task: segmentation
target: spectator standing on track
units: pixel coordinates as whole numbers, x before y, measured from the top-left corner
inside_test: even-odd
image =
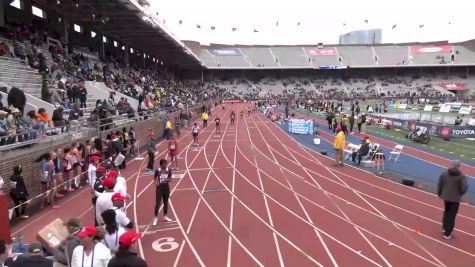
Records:
[[[149,172],[153,172],[154,167],[155,153],[156,152],[155,141],[154,133],[150,127],[149,129],[147,141],[147,147],[148,159],[148,163],[146,171]]]
[[[358,115],[357,120],[357,124],[358,132],[361,133],[362,123],[362,115]]]
[[[132,232],[126,232],[120,236],[119,241],[119,247],[117,252],[115,256],[109,261],[108,267],[146,267],[148,266],[146,262],[138,256],[138,251],[137,247],[136,242],[142,236],[138,233]]]
[[[207,127],[207,122],[209,118],[209,117],[207,112],[203,112],[202,116],[203,122],[203,127]]]
[[[121,227],[125,229],[132,229],[133,227],[133,222],[128,218],[123,209],[125,205],[125,200],[129,199],[126,195],[119,193],[114,193],[111,198],[113,205],[111,209],[115,211],[116,216],[115,217],[117,224]]]
[[[343,151],[345,147],[346,142],[345,139],[345,135],[341,128],[337,126],[336,130],[337,134],[335,139],[334,146],[335,151],[336,155],[336,165],[343,166]]]
[[[24,180],[22,176],[22,165],[16,165],[13,170],[13,174],[10,179],[11,187],[10,191],[10,195],[14,203],[15,207],[15,213],[19,219],[27,219],[29,216],[25,214],[27,204],[25,202],[27,201],[28,193]],[[23,204],[20,206],[18,205]]]
[[[193,146],[199,146],[198,138],[199,132],[199,127],[197,123],[195,122],[193,126],[192,127],[193,144]]]
[[[443,233],[443,237],[446,239],[451,239],[453,230],[455,225],[455,220],[462,197],[468,190],[468,186],[467,182],[466,177],[460,170],[460,161],[456,160],[452,162],[452,167],[445,172],[441,174],[438,183],[438,196],[444,200],[445,207],[443,217],[442,225]]]
[[[353,131],[355,120],[355,116],[353,112],[349,118],[350,133],[353,133]]]
[[[100,157],[96,156],[91,156],[90,159],[90,163],[88,169],[87,176],[88,174],[88,183],[92,189],[97,178],[96,174],[97,166],[100,160]]]
[[[125,229],[121,227],[117,224],[116,217],[116,213],[114,210],[110,209],[102,213],[102,217],[105,223],[105,235],[103,241],[106,246],[110,249],[111,253],[111,254],[115,254],[117,252],[119,245],[119,239],[122,234],[125,233]]]
[[[220,118],[218,116],[215,118],[216,130],[216,134],[220,135],[221,134],[220,129]]]
[[[342,130],[345,134],[348,134],[348,126],[349,122],[347,117],[345,116],[347,115],[343,115],[340,121],[340,123]]]
[[[158,222],[158,214],[162,199],[163,199],[163,205],[164,221],[169,222],[173,221],[167,216],[168,208],[168,202],[170,194],[170,190],[169,183],[172,177],[172,171],[166,167],[168,163],[166,159],[160,159],[160,168],[155,171],[154,180],[156,184],[156,203],[154,211],[154,219],[152,225],[156,226]]]
[[[76,234],[80,239],[80,245],[75,248],[72,256],[71,267],[107,267],[108,264],[111,258],[110,250],[101,242],[99,242],[100,238],[96,227],[92,226],[85,226],[81,231]]]
[[[181,125],[180,120],[177,115],[174,120],[175,132],[177,136],[180,136],[180,131]]]
[[[235,116],[236,116],[234,112],[235,111],[231,111],[230,117],[231,125],[234,125],[235,120]]]
[[[169,149],[169,154],[171,162],[171,168],[174,170],[178,170],[178,165],[177,161],[178,149],[177,142],[173,134],[170,140],[168,145]],[[176,166],[173,166],[174,165]]]
[[[166,140],[170,140],[170,139],[172,132],[172,126],[170,118],[169,120],[168,118],[165,124],[164,136]]]
[[[101,214],[105,211],[112,208],[113,206],[112,200],[112,196],[114,193],[115,179],[109,177],[101,181],[101,182],[104,187],[105,191],[101,194],[98,197],[96,201],[96,218],[98,225],[102,226],[105,223],[102,219]]]

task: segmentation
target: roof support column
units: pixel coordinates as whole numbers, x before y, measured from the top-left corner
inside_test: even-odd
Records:
[[[100,39],[101,44],[102,58],[103,61],[106,61],[105,49],[104,36],[105,38],[103,31],[101,31],[101,39],[100,37],[101,41]]]
[[[68,30],[69,25],[67,20],[64,16],[63,18],[64,36],[64,50],[66,55],[67,55],[69,50],[68,51],[69,41],[69,28]]]
[[[129,63],[129,51],[130,47],[126,45],[124,45],[124,49],[125,47],[124,51],[125,55],[124,53],[124,61],[126,62],[124,62],[127,66]]]
[[[0,27],[4,27],[5,26],[4,11],[5,0],[0,0]]]

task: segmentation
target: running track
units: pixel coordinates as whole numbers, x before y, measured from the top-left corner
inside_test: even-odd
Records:
[[[190,148],[191,136],[188,130],[179,141],[181,171],[176,171],[175,176],[185,175],[173,180],[170,216],[176,220],[171,223],[160,222],[158,226],[150,226],[153,216],[155,193],[151,175],[143,173],[147,159],[131,161],[122,173],[128,180],[128,192],[133,198],[128,204],[127,213],[144,236],[140,242],[141,255],[153,266],[254,266],[475,266],[475,207],[461,205],[454,238],[448,241],[441,238],[441,201],[431,194],[379,178],[370,173],[349,166],[333,168],[333,161],[299,144],[259,113],[236,120],[236,126],[230,126],[228,118],[232,107],[238,114],[245,104],[227,106],[225,111],[215,110],[211,121],[217,113],[222,119],[221,136],[215,136],[213,122],[200,133],[201,150]],[[93,223],[93,215],[90,202],[90,193],[87,189],[62,202],[62,209],[45,211],[14,228],[13,233],[25,232],[28,242],[42,226],[57,217],[64,219],[78,215],[84,223]],[[165,155],[165,143],[160,143],[157,148],[161,155]]]

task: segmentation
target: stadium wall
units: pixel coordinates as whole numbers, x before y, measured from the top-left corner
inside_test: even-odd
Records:
[[[146,152],[146,140],[149,128],[153,129],[156,135],[158,141],[162,140],[163,128],[162,120],[166,117],[173,118],[180,114],[177,112],[172,114],[162,115],[157,115],[153,116],[147,120],[121,125],[119,127],[98,133],[88,135],[79,139],[71,140],[58,140],[57,142],[35,146],[30,149],[23,150],[6,153],[1,155],[2,159],[0,162],[0,176],[2,176],[5,182],[5,187],[1,191],[9,196],[10,188],[10,179],[14,166],[18,165],[22,165],[23,169],[23,176],[29,195],[28,199],[41,194],[39,179],[40,174],[39,163],[34,162],[43,154],[59,148],[65,148],[70,146],[73,141],[84,143],[89,139],[99,136],[103,139],[109,132],[120,130],[124,127],[134,127],[140,147],[140,153]],[[192,120],[197,119],[201,113],[201,106],[188,111],[192,114]],[[36,199],[32,204],[39,203],[40,199]],[[10,200],[9,206],[13,207],[13,202]],[[214,101],[210,101],[209,103],[214,103]]]

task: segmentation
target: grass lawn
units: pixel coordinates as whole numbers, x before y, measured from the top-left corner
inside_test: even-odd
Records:
[[[451,138],[450,141],[445,141],[439,137],[435,137],[431,136],[431,141],[427,144],[414,143],[405,138],[407,131],[402,130],[398,129],[391,129],[389,130],[373,126],[367,126],[366,129],[368,133],[373,133],[378,134],[382,136],[386,139],[395,141],[402,144],[406,144],[410,143],[420,147],[440,153],[455,157],[468,162],[475,162],[475,139],[471,140],[464,138]],[[326,117],[322,114],[312,113],[313,116],[324,119]],[[298,112],[310,114],[307,110],[299,109]]]

